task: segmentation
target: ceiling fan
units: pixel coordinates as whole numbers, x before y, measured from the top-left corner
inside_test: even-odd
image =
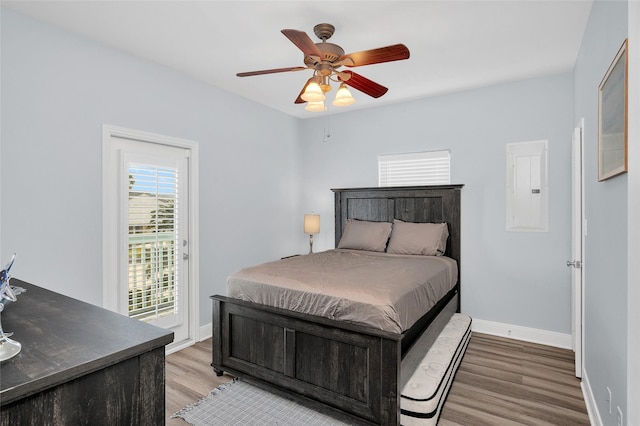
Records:
[[[324,105],[325,93],[331,90],[330,81],[339,82],[340,86],[333,104],[339,106],[346,106],[355,102],[346,85],[354,88],[374,98],[379,98],[387,92],[387,88],[379,84],[349,70],[339,70],[343,66],[351,68],[361,66],[407,59],[411,56],[408,49],[403,43],[369,50],[346,54],[340,45],[326,42],[334,33],[336,27],[327,23],[322,23],[314,26],[314,33],[322,41],[316,44],[305,32],[292,29],[284,29],[280,31],[304,53],[304,66],[289,67],[237,73],[237,77],[243,77],[275,73],[298,71],[313,69],[313,75],[304,86],[295,101],[296,105],[307,102],[305,109],[313,111],[322,111],[326,109]]]

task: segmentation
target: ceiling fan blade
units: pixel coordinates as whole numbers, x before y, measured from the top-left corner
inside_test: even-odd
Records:
[[[277,73],[296,71],[306,70],[308,68],[297,66],[299,67],[294,67],[282,68],[262,70],[257,71],[245,72],[235,74],[239,77],[243,77],[259,75]]]
[[[353,67],[401,60],[408,59],[410,55],[408,48],[402,44],[398,44],[365,51],[357,52],[344,55],[338,59],[341,64],[348,67]]]
[[[306,55],[309,56],[313,56],[321,58],[324,57],[322,53],[318,48],[313,41],[305,32],[297,30],[291,29],[284,29],[280,31]]]
[[[314,77],[312,77],[306,82],[299,94],[297,98],[294,102],[295,104],[299,104],[307,102],[301,98],[302,95],[305,91],[308,85],[313,81],[314,81]]]
[[[346,79],[343,79],[338,76],[345,84],[354,88],[374,98],[378,98],[384,95],[389,89],[362,76],[351,71],[347,70],[342,72],[350,75],[350,78]]]

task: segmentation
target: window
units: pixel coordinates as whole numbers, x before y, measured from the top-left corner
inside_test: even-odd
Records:
[[[178,300],[179,290],[178,286],[181,281],[177,246],[179,242],[178,222],[180,210],[176,204],[178,184],[178,169],[174,168],[152,166],[131,163],[128,170],[129,182],[128,209],[128,276],[128,313],[130,317],[146,320],[155,320],[167,315],[172,315],[181,309]]]
[[[379,186],[383,187],[390,186],[433,185],[450,184],[450,153],[447,149],[440,151],[433,151],[401,154],[383,155],[378,155],[379,182]]]

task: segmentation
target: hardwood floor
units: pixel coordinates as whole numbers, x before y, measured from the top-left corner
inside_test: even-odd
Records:
[[[590,425],[579,381],[573,374],[574,366],[572,351],[508,339],[473,332],[469,346],[458,371],[441,415],[439,424],[443,426],[520,425]],[[211,358],[211,340],[207,340],[166,357],[166,425],[183,426],[188,424],[181,419],[170,419],[173,413],[206,395],[217,386],[232,380],[231,376],[216,377],[210,366]]]
[[[439,424],[444,426],[461,425],[516,425],[521,424],[534,425],[590,425],[579,381],[574,374],[574,355],[572,351],[499,337],[473,333],[469,346],[457,373],[441,415]]]
[[[211,338],[182,350],[166,356],[166,383],[165,387],[166,397],[166,425],[175,426],[187,426],[186,422],[179,418],[171,419],[171,415],[186,406],[209,394],[211,390],[224,383],[231,381],[233,377],[226,374],[220,377],[216,376],[210,364],[212,360],[211,347]]]

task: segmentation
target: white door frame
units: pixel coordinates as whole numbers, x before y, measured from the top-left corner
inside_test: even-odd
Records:
[[[637,327],[640,322],[640,266],[638,260],[640,256],[640,224],[638,220],[640,216],[640,174],[637,167],[629,167],[628,175],[627,216],[628,237],[627,248],[627,384],[626,423],[630,425],[636,425],[640,423],[640,364],[637,360],[637,355],[640,351],[640,334]],[[628,62],[628,108],[627,112],[628,120],[628,163],[634,165],[640,164],[640,94],[640,3],[632,1],[628,3]]]
[[[117,211],[107,208],[118,204],[118,178],[117,173],[119,161],[119,152],[113,148],[113,138],[128,139],[181,148],[189,151],[189,180],[188,184],[189,200],[189,225],[188,235],[190,260],[189,265],[189,332],[187,341],[173,343],[167,346],[167,353],[171,353],[193,344],[198,340],[199,324],[199,248],[198,231],[199,227],[198,178],[199,174],[198,165],[198,142],[104,124],[102,133],[103,209],[103,241],[102,245],[103,253],[103,280],[102,284],[103,292],[103,307],[118,313],[118,294],[116,286],[119,267],[117,240],[116,230],[120,219]]]
[[[583,365],[584,333],[584,263],[585,229],[586,221],[584,217],[585,208],[584,191],[584,177],[583,173],[584,165],[583,143],[584,139],[584,117],[573,131],[572,142],[572,186],[571,190],[572,198],[572,258],[566,265],[572,267],[571,277],[572,307],[572,346],[575,353],[575,376],[582,379]]]

